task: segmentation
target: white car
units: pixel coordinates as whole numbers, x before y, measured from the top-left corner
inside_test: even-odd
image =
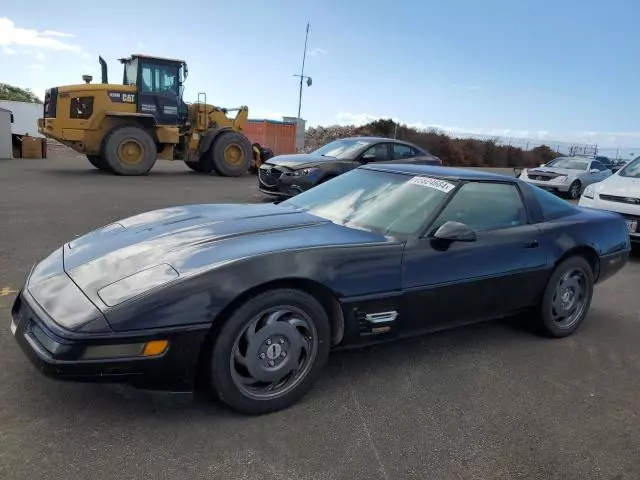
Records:
[[[587,186],[579,200],[579,205],[618,213],[625,217],[630,237],[632,242],[640,242],[640,156],[631,162],[604,181]]]
[[[580,157],[558,157],[547,164],[543,164],[538,168],[522,170],[519,179],[549,191],[560,193],[572,199],[577,200],[588,185],[599,182],[612,175],[612,171],[595,159]]]

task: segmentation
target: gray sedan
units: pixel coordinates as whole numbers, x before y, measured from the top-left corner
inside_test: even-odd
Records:
[[[526,182],[556,193],[561,193],[572,199],[578,199],[583,191],[588,185],[602,181],[612,175],[612,171],[595,159],[580,157],[559,157],[546,164],[542,165],[538,168],[522,170],[520,179]]]

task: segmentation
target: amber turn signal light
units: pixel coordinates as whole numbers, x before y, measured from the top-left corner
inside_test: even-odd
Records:
[[[143,356],[154,356],[159,355],[163,353],[167,350],[169,341],[165,340],[154,340],[146,343],[143,352]]]

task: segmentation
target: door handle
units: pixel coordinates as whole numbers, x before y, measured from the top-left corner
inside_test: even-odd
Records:
[[[525,242],[521,245],[525,248],[536,248],[539,246],[539,242],[536,240],[533,240]]]

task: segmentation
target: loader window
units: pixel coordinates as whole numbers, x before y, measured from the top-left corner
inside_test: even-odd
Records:
[[[178,96],[178,66],[174,65],[153,64],[145,62],[142,66],[141,91],[147,93],[159,93]]]
[[[129,62],[125,64],[124,81],[123,83],[126,85],[136,85],[137,79],[138,59],[133,59],[135,60]]]

